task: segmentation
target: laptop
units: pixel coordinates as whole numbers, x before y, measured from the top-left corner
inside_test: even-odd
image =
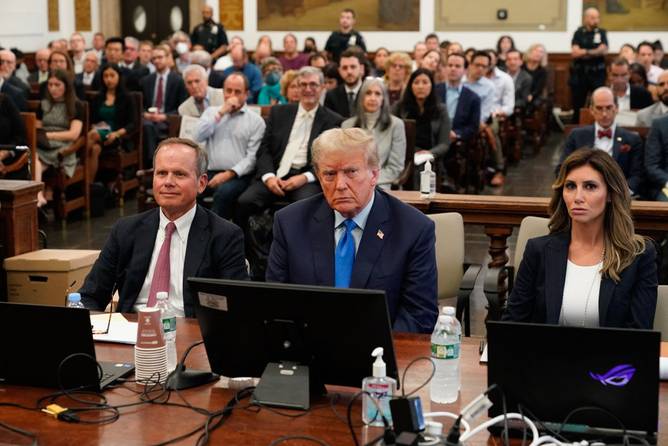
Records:
[[[568,327],[552,325],[489,321],[487,325],[488,349],[488,385],[497,384],[505,395],[508,412],[518,412],[518,404],[530,410],[534,420],[539,420],[550,429],[557,430],[574,409],[593,406],[604,409],[619,419],[597,410],[585,410],[573,414],[562,429],[566,437],[576,440],[585,438],[619,436],[625,428],[628,433],[640,436],[652,442],[658,429],[660,333],[648,330]],[[489,411],[490,417],[503,414],[501,393],[492,391],[490,397],[494,404]]]
[[[27,304],[0,302],[0,383],[71,389],[82,388],[101,390],[133,372],[135,366],[131,363],[117,363],[99,362],[102,368],[101,377],[95,361],[95,353],[89,311],[83,309]],[[74,355],[62,365],[59,384],[58,368],[62,361],[70,355]]]

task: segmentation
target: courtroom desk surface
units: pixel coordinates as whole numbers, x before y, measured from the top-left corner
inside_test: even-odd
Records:
[[[205,421],[205,417],[185,408],[169,407],[156,404],[121,409],[119,421],[105,425],[67,424],[42,413],[4,407],[0,411],[0,421],[37,433],[40,445],[142,445],[159,443],[190,431]],[[329,387],[330,395],[311,402],[313,407],[309,413],[299,418],[287,418],[263,408],[257,413],[241,408],[235,409],[226,423],[212,434],[210,444],[265,446],[280,436],[301,434],[315,436],[333,445],[353,445],[347,426],[332,410],[329,398],[336,392],[342,396],[333,404],[339,416],[345,418],[347,404],[357,389]],[[460,397],[456,403],[445,405],[430,403],[428,385],[419,391],[425,412],[444,410],[456,413],[487,387],[486,366],[480,365],[478,351],[480,338],[464,338],[462,349],[462,379]],[[222,409],[233,395],[233,391],[221,387],[222,380],[217,383],[172,393],[170,401],[183,403],[181,396],[192,405],[212,410]],[[430,354],[430,335],[394,334],[395,346],[400,374],[412,359]],[[50,393],[52,389],[0,385],[0,402],[13,402],[33,406],[38,398]],[[96,343],[97,359],[109,361],[132,361],[134,349],[127,345]],[[192,343],[201,338],[196,320],[178,319],[177,348],[180,355]],[[411,367],[404,384],[407,391],[414,389],[430,375],[431,365],[426,361],[421,361]],[[666,408],[668,404],[668,383],[661,383],[661,416],[659,444],[668,444]],[[104,393],[111,405],[137,401],[137,395],[127,388],[120,387]],[[198,346],[191,353],[187,365],[193,368],[208,369],[208,362],[203,346]],[[0,443],[30,444],[25,439],[0,428]],[[489,436],[482,432],[467,444],[478,445],[488,444]],[[353,417],[356,426],[361,425],[361,400],[354,406]],[[366,431],[364,438],[371,439],[381,432],[377,427]],[[196,437],[192,437],[177,444],[194,445]],[[451,419],[439,418],[447,430],[452,423]],[[362,427],[357,427],[358,438],[362,438]],[[61,399],[61,405],[68,407],[68,403]],[[301,412],[283,410],[294,415]],[[135,391],[139,386],[128,384]],[[313,444],[296,442],[288,444]]]

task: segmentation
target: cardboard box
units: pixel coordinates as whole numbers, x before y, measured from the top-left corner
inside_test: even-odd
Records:
[[[72,250],[44,249],[4,259],[4,267],[7,273],[8,301],[61,306],[65,305],[67,293],[75,291],[81,287],[86,276],[101,252],[97,250]]]

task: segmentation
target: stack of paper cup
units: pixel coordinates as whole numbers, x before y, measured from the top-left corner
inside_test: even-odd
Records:
[[[164,337],[161,319],[161,312],[159,308],[155,307],[145,308],[140,310],[138,319],[137,342],[135,346],[135,377],[137,382],[142,383],[153,383],[157,382],[164,383],[168,375],[167,366],[167,349]]]

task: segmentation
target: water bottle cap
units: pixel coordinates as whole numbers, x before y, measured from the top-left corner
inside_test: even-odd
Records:
[[[70,302],[77,302],[81,301],[81,297],[80,293],[69,293],[68,295],[68,299],[66,299]]]
[[[161,291],[156,293],[156,298],[157,300],[168,299],[168,293],[163,291]]]
[[[445,315],[441,315],[440,317],[439,315],[438,322],[440,324],[449,324],[451,320],[451,316]]]
[[[443,309],[443,314],[445,315],[454,316],[455,314],[455,308],[451,306],[444,306]]]

